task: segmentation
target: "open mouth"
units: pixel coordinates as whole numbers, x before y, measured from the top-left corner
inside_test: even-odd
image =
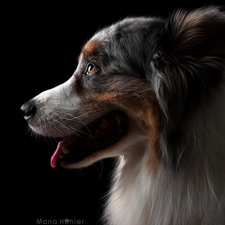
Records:
[[[128,118],[124,112],[120,111],[116,111],[107,114],[100,118],[83,127],[80,131],[67,137],[62,141],[58,142],[57,148],[51,158],[51,165],[53,168],[56,167],[57,162],[59,162],[63,165],[66,165],[79,162],[95,152],[104,149],[113,144],[119,140],[127,133],[128,129]]]

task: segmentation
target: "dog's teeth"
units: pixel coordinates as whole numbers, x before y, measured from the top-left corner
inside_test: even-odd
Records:
[[[62,152],[67,156],[72,150],[71,149],[67,149],[67,148],[63,146],[62,148]]]
[[[65,157],[65,154],[61,154],[60,156],[59,154],[59,159],[61,159]]]

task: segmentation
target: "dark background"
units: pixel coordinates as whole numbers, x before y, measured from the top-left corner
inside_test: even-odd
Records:
[[[26,101],[43,91],[62,83],[71,77],[77,65],[77,58],[83,45],[97,30],[128,16],[158,16],[167,17],[169,12],[180,7],[188,9],[194,8],[212,3],[220,6],[223,1],[186,2],[176,1],[133,1],[125,2],[105,1],[101,3],[83,1],[85,2],[74,1],[73,5],[60,2],[49,4],[30,1],[25,4],[17,3],[12,3],[1,8],[3,17],[2,35],[4,39],[2,45],[4,49],[4,58],[2,65],[5,69],[2,75],[2,123],[6,124],[2,138],[2,155],[1,159],[3,181],[2,185],[1,200],[7,219],[6,224],[36,224],[36,219],[49,220],[57,220],[59,225],[60,219],[84,220],[84,224],[94,225],[100,219],[104,202],[104,197],[107,193],[115,160],[109,159],[82,170],[66,170],[59,168],[51,169],[50,164],[50,158],[56,147],[57,143],[39,138],[32,137],[27,130],[27,124],[20,115],[20,106]]]

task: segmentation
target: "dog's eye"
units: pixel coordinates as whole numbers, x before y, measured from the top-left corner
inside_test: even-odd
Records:
[[[85,71],[86,75],[90,75],[94,74],[97,70],[96,66],[92,63],[89,63],[87,66],[86,73]]]

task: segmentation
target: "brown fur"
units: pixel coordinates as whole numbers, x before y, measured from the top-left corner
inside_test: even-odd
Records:
[[[159,132],[161,120],[160,117],[161,114],[157,100],[154,92],[148,85],[137,78],[132,77],[128,76],[118,76],[112,83],[104,84],[104,93],[91,93],[91,89],[89,92],[85,92],[84,98],[86,99],[86,103],[84,103],[85,111],[99,110],[107,107],[107,109],[111,108],[111,110],[115,109],[115,106],[118,106],[118,108],[122,109],[133,118],[138,123],[138,127],[149,137],[152,154],[148,161],[146,166],[152,168],[159,164],[161,157],[159,143]],[[98,88],[101,89],[101,87]]]

